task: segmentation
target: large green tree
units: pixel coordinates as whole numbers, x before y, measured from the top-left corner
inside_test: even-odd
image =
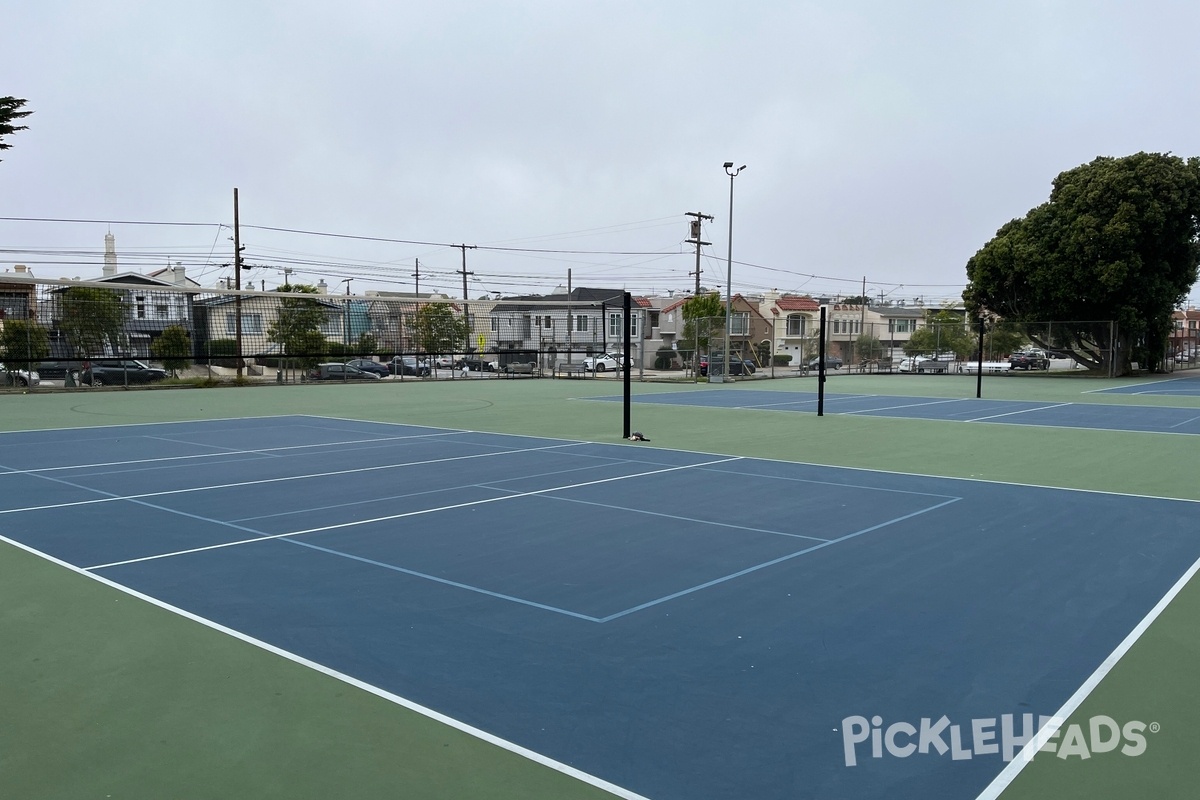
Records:
[[[1200,158],[1183,159],[1169,154],[1140,153],[1122,158],[1103,157],[1060,174],[1054,181],[1049,201],[1005,225],[967,264],[969,284],[963,296],[972,312],[990,312],[1005,319],[1025,323],[1063,320],[1071,325],[1054,327],[1060,342],[1040,341],[1035,325],[1028,328],[1029,338],[1043,346],[1069,350],[1080,363],[1097,370],[1125,373],[1134,359],[1157,367],[1171,329],[1171,314],[1196,281],[1200,259]]]
[[[960,359],[964,359],[978,348],[977,337],[967,330],[963,316],[950,310],[943,310],[928,314],[926,324],[913,333],[908,341],[904,342],[903,349],[906,355],[917,355],[927,353],[935,353],[942,354],[952,352]]]
[[[101,356],[122,352],[121,345],[126,316],[126,310],[120,293],[114,290],[96,287],[73,286],[63,291],[60,302],[60,328],[65,334],[76,354],[83,357]]]
[[[11,145],[4,141],[5,137],[17,131],[26,130],[28,126],[12,124],[16,120],[21,120],[34,112],[22,110],[27,100],[10,96],[0,97],[0,150],[11,149]]]
[[[468,320],[463,316],[455,314],[453,308],[448,303],[426,303],[419,308],[413,318],[413,330],[416,343],[424,354],[437,355],[465,351],[468,347],[468,341],[471,331]]]
[[[289,356],[301,356],[301,365],[308,366],[315,364],[328,348],[321,328],[328,318],[329,310],[321,301],[311,296],[321,294],[316,287],[306,284],[286,284],[275,291],[300,296],[280,299],[275,321],[268,327],[267,333],[270,340],[281,345],[285,354]]]

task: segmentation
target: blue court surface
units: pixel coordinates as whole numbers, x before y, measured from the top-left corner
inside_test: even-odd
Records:
[[[5,538],[396,695],[624,788],[624,796],[660,799],[975,797],[1005,765],[1002,754],[954,755],[949,735],[909,756],[873,755],[869,741],[846,743],[842,720],[858,716],[913,725],[943,717],[968,730],[973,719],[1055,713],[1200,555],[1195,503],[678,452],[630,443],[605,444],[297,416],[0,434],[0,532]]]
[[[1200,374],[1195,374],[1179,377],[1153,379],[1129,385],[1098,390],[1093,393],[1104,394],[1163,395],[1168,396],[1200,397]]]
[[[1189,408],[1025,401],[826,393],[824,412],[834,414],[983,423],[993,423],[1178,434],[1200,434],[1200,408]],[[817,392],[790,392],[751,390],[728,391],[718,389],[634,395],[633,401],[639,403],[698,406],[722,408],[817,413]],[[609,396],[586,399],[615,402],[622,398]]]

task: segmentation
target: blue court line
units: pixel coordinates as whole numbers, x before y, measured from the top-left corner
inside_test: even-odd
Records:
[[[608,622],[628,615],[734,579],[801,556],[854,538],[865,534],[941,508],[963,499],[956,496],[943,502],[863,529],[804,549],[730,574],[653,600],[600,619],[599,622]]]

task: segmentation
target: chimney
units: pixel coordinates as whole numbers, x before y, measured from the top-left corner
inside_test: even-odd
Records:
[[[115,237],[110,232],[105,235],[105,245],[104,264],[102,272],[103,276],[107,277],[115,275],[117,271],[117,259],[115,249]]]
[[[187,282],[185,267],[180,262],[176,262],[175,266],[171,270],[172,274],[171,279],[173,285],[180,286],[185,286]]]
[[[33,274],[28,271],[28,267],[23,264],[15,264],[14,267],[14,272],[18,274]]]
[[[319,293],[324,294],[328,294],[328,286],[323,278],[318,282],[317,287]]]

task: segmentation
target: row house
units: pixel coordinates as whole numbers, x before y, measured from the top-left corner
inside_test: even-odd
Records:
[[[731,355],[737,356],[757,362],[758,346],[763,342],[772,343],[774,324],[763,315],[758,302],[739,293],[733,296],[729,309],[729,338]],[[691,352],[694,348],[693,343],[684,340],[686,322],[683,316],[683,305],[692,298],[684,297],[670,302],[658,311],[658,341],[664,346],[680,351]],[[709,352],[717,352],[723,346],[724,330],[724,316],[711,322]],[[725,302],[722,298],[721,307],[724,315]]]
[[[568,361],[594,354],[622,350],[624,333],[624,290],[578,287],[567,293],[509,298],[494,305],[489,314],[488,349],[499,354],[501,363],[530,360],[533,354],[540,354],[543,368],[552,368],[557,361]],[[648,298],[634,298],[631,327],[632,361],[636,364],[644,364],[653,339],[652,321],[655,310]]]

